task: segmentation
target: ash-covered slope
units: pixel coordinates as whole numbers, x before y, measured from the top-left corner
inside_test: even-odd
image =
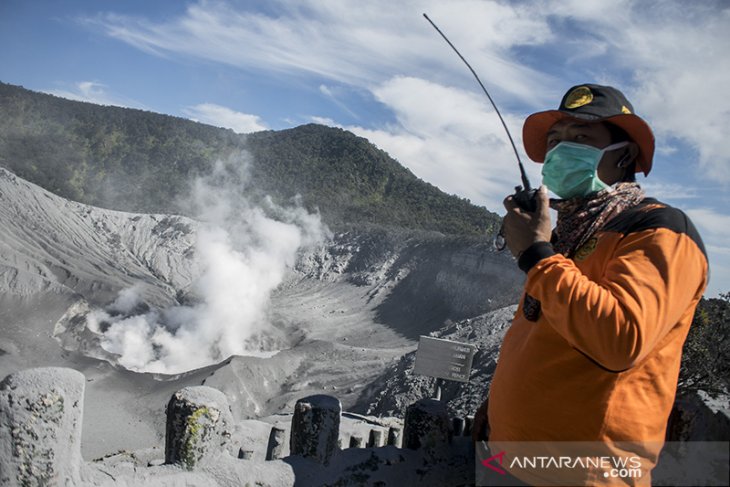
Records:
[[[141,215],[97,209],[61,198],[0,168],[0,289],[2,349],[5,353],[0,359],[0,373],[8,373],[16,364],[25,366],[59,360],[60,346],[53,337],[58,334],[55,324],[69,309],[82,303],[92,306],[102,306],[112,301],[120,290],[135,285],[146,302],[154,306],[164,306],[174,301],[176,295],[190,287],[196,266],[192,257],[196,222],[183,217],[162,215]]]
[[[196,269],[192,257],[196,222],[185,217],[165,215],[142,215],[98,209],[61,198],[0,168],[0,249],[0,293],[6,295],[27,296],[46,290],[62,293],[78,293],[98,303],[105,303],[121,289],[135,284],[141,287],[146,299],[155,304],[164,304],[179,290],[187,288]]]

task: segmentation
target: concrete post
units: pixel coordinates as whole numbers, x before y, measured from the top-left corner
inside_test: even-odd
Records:
[[[437,400],[431,399],[421,399],[407,408],[405,418],[403,445],[407,448],[415,450],[420,448],[433,449],[449,444],[451,439],[449,420],[445,404]]]
[[[363,437],[358,435],[352,435],[350,438],[350,442],[349,444],[350,448],[362,448],[363,444]]]
[[[52,367],[28,369],[6,376],[0,384],[0,486],[50,485],[76,485],[80,483],[81,451],[81,431],[85,380],[84,375],[72,369]]]
[[[465,427],[466,423],[464,418],[460,417],[453,417],[452,420],[452,426],[453,436],[464,436]]]
[[[254,452],[250,450],[245,450],[241,447],[239,450],[238,455],[238,459],[249,460],[253,459],[253,454]]]
[[[320,463],[327,465],[337,448],[337,441],[339,437],[340,418],[342,408],[339,400],[331,396],[323,395],[314,395],[299,400],[296,404],[292,423],[290,441],[290,451],[292,455],[300,455],[306,458],[310,458]]]
[[[387,445],[399,447],[401,446],[401,440],[402,432],[401,428],[394,427],[390,427],[388,432]]]
[[[375,429],[371,429],[369,434],[369,438],[367,446],[369,448],[378,447],[382,446],[382,442],[383,432],[380,430]]]
[[[173,395],[167,406],[167,418],[165,456],[166,464],[177,463],[190,470],[199,465],[203,465],[212,461],[226,452],[226,447],[229,442],[234,425],[227,399],[221,391],[205,386],[195,386],[182,389]]]
[[[277,427],[272,427],[271,430],[267,447],[266,460],[274,460],[282,458],[286,436],[285,434],[285,430]]]
[[[467,415],[465,418],[464,436],[469,436],[472,434],[472,430],[474,422],[474,416],[472,415]]]

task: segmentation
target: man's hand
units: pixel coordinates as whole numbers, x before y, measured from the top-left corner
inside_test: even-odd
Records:
[[[503,234],[506,243],[512,255],[518,258],[528,247],[537,242],[549,242],[551,237],[552,225],[549,209],[549,204],[546,187],[542,185],[536,194],[537,206],[535,213],[529,213],[519,207],[511,195],[506,198],[503,203],[507,211],[503,221]]]

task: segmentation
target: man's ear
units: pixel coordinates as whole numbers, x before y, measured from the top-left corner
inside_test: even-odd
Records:
[[[639,145],[634,142],[629,142],[629,145],[627,146],[628,152],[630,155],[630,162],[635,162],[638,157],[640,153]]]
[[[637,159],[640,153],[638,144],[634,142],[630,142],[626,147],[624,154],[621,158],[618,164],[617,163],[618,167],[627,167]]]

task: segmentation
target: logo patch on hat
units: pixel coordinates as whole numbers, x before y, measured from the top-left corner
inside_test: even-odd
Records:
[[[621,110],[623,114],[630,114],[632,113],[630,109],[628,107],[624,106],[623,105]]]
[[[573,109],[581,107],[587,105],[593,101],[593,95],[590,89],[586,86],[581,86],[576,88],[567,95],[566,100],[564,106],[568,109]]]

